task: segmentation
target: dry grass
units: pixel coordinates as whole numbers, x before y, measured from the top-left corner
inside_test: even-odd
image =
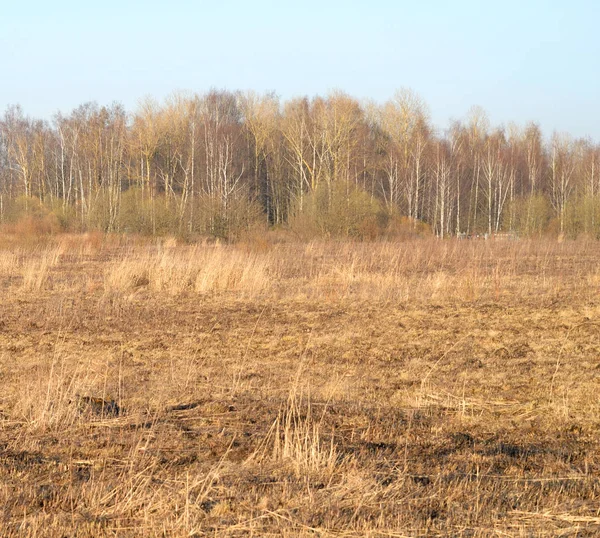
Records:
[[[106,291],[121,294],[143,287],[153,292],[163,292],[176,296],[192,293],[203,294],[224,293],[245,300],[259,300],[268,298],[303,300],[350,300],[407,302],[430,302],[498,300],[503,296],[513,299],[526,299],[533,294],[558,294],[565,288],[587,290],[590,283],[600,282],[600,268],[596,269],[594,254],[599,248],[593,243],[570,243],[559,245],[552,242],[528,241],[497,243],[424,240],[418,243],[333,243],[281,244],[254,251],[227,246],[213,245],[172,248],[131,248],[113,258],[105,271],[104,287]]]
[[[488,242],[422,240],[404,243],[268,243],[238,245],[178,245],[173,239],[155,244],[121,238],[55,236],[41,242],[0,239],[0,284],[4,293],[0,313],[0,506],[1,536],[594,536],[600,532],[600,401],[597,396],[600,343],[600,243],[536,241]]]
[[[268,265],[272,260],[264,256],[215,247],[194,247],[186,249],[160,248],[153,252],[130,252],[110,266],[105,273],[105,289],[110,292],[127,292],[146,285],[152,292],[165,292],[171,295],[179,295],[188,291],[200,293],[228,291],[242,292],[253,297],[269,287]]]

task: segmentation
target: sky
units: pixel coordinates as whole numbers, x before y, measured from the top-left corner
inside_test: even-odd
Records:
[[[300,2],[261,0],[169,0],[99,0],[94,2],[63,0],[0,0],[0,113],[10,104],[20,104],[28,115],[49,120],[58,110],[66,114],[84,102],[95,101],[102,105],[120,102],[131,112],[146,95],[162,100],[174,91],[206,92],[211,89],[273,91],[283,99],[341,90],[357,98],[384,103],[399,88],[411,88],[428,104],[433,123],[442,132],[452,119],[465,119],[473,105],[484,108],[493,126],[536,121],[547,135],[556,131],[600,141],[600,3],[596,0],[504,0],[500,2],[465,0],[345,0],[304,0]]]

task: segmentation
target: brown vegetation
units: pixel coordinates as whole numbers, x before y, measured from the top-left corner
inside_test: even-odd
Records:
[[[0,528],[3,536],[589,536],[599,534],[600,457],[598,388],[600,245],[595,242],[500,240],[415,240],[404,242],[288,242],[274,236],[247,236],[242,244],[179,244],[174,238],[151,243],[117,236],[28,236],[23,240],[7,235],[0,237],[0,379]]]

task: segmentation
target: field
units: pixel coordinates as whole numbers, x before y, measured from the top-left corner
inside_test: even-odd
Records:
[[[0,238],[0,527],[2,536],[378,536],[597,536],[600,531],[600,246],[599,242],[413,240],[399,243],[279,242],[256,238],[236,245],[181,245],[171,239],[149,244],[138,240],[90,235],[24,241],[10,236]]]

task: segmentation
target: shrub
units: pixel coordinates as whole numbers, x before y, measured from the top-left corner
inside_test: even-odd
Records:
[[[12,201],[7,207],[4,214],[4,230],[9,233],[13,233],[22,236],[32,236],[49,235],[58,233],[64,229],[60,220],[54,212],[37,198],[33,197],[19,197]]]
[[[504,214],[504,228],[509,229],[511,224],[510,220],[512,214],[512,231],[516,231],[520,236],[526,236],[541,235],[549,230],[552,214],[552,208],[546,197],[537,194],[529,196],[515,198]]]
[[[382,224],[387,220],[379,202],[366,192],[355,185],[347,182],[329,183],[323,182],[311,193],[306,196],[301,207],[297,203],[290,221],[290,228],[300,235],[319,235],[364,238],[374,238],[383,232]]]

